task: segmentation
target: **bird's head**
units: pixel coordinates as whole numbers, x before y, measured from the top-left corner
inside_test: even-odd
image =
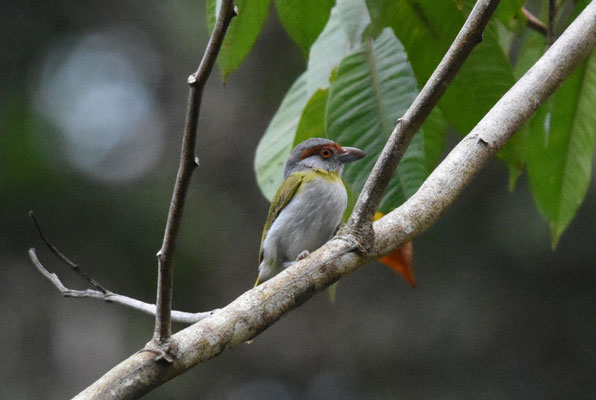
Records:
[[[284,174],[284,180],[293,173],[309,169],[319,169],[329,171],[336,171],[341,174],[344,164],[361,159],[366,156],[365,152],[359,149],[351,147],[343,147],[331,140],[320,138],[312,138],[298,144],[292,151],[286,163]]]

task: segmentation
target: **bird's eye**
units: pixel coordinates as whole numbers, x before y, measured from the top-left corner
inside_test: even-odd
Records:
[[[330,157],[331,153],[330,150],[326,149],[323,149],[321,152],[321,156],[326,159]]]

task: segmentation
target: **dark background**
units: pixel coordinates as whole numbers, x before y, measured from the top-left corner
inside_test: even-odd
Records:
[[[156,277],[155,253],[160,246],[177,164],[187,96],[186,77],[195,70],[207,40],[203,1],[124,1],[80,2],[61,0],[49,2],[1,2],[0,25],[0,299],[2,306],[0,333],[0,399],[70,398],[151,339],[154,319],[134,311],[88,299],[65,299],[34,269],[26,254],[29,247],[37,247],[41,261],[70,287],[86,287],[45,248],[26,217],[29,209],[35,210],[44,229],[57,246],[111,291],[154,302]],[[596,191],[591,184],[587,197],[556,251],[551,251],[548,227],[534,206],[524,177],[512,194],[507,192],[507,170],[493,160],[431,229],[414,241],[417,288],[413,290],[389,269],[375,262],[340,281],[335,304],[321,293],[274,325],[249,345],[239,345],[152,392],[147,399],[300,399],[591,398],[596,388],[596,254],[595,237]],[[256,276],[256,255],[268,205],[258,189],[252,167],[256,146],[284,94],[306,63],[298,48],[287,38],[272,8],[266,26],[252,53],[224,87],[217,71],[206,88],[200,121],[197,150],[200,160],[188,197],[176,260],[174,308],[197,312],[223,306],[251,287]]]

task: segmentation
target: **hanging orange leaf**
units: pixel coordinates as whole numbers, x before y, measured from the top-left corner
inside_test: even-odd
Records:
[[[401,275],[402,275],[411,287],[415,287],[416,285],[412,264],[413,255],[412,250],[412,242],[408,242],[384,257],[380,258],[380,262],[388,266]]]
[[[413,248],[411,240],[410,242],[404,244],[395,250],[381,258],[379,261],[392,269],[403,277],[411,287],[415,287],[416,285],[413,269]],[[378,211],[376,211],[374,218],[375,221],[381,218],[384,214]]]

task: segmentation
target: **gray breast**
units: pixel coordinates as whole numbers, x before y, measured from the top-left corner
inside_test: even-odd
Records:
[[[280,263],[288,261],[294,261],[302,251],[307,250],[311,252],[317,249],[332,237],[337,227],[340,223],[347,204],[347,196],[345,188],[342,183],[325,181],[321,179],[317,179],[308,183],[290,202],[281,212],[271,227],[263,244],[264,256]]]

